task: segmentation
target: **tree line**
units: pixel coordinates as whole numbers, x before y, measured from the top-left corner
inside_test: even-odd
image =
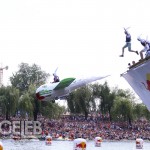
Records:
[[[143,117],[149,120],[150,118],[150,114],[146,106],[141,103],[137,103],[137,100],[132,92],[129,90],[118,89],[118,87],[110,88],[107,82],[103,84],[96,83],[87,85],[76,90],[72,92],[66,97],[67,103],[67,109],[65,106],[61,106],[57,103],[53,103],[49,101],[43,102],[37,100],[35,94],[36,88],[45,83],[50,75],[41,69],[38,65],[34,64],[30,66],[29,64],[25,63],[21,63],[18,67],[18,71],[12,74],[10,81],[11,85],[5,86],[0,87],[0,112],[1,116],[5,116],[8,121],[11,117],[20,116],[23,118],[28,117],[37,120],[37,116],[40,115],[50,118],[58,118],[67,111],[71,114],[77,115],[81,114],[85,116],[85,120],[88,116],[88,115],[93,113],[98,114],[109,115],[109,121],[127,121],[131,124],[135,120]]]

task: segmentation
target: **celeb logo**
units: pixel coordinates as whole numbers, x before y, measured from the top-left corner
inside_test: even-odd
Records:
[[[39,121],[13,121],[11,122],[7,120],[4,120],[0,122],[0,133],[6,135],[8,135],[12,133],[12,134],[25,135],[40,135],[42,133],[41,124]],[[5,125],[9,127],[8,129],[10,130],[5,131],[3,130],[3,126]]]

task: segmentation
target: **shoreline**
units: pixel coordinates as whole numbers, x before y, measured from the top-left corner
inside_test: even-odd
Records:
[[[10,138],[0,138],[1,141],[5,140],[20,141],[24,141],[28,140],[29,141],[36,140],[36,139],[40,141],[45,141],[45,139],[37,138],[23,138],[15,140],[16,139]],[[119,139],[121,140],[113,139],[114,140],[103,139],[102,142],[129,142],[136,141],[136,139],[128,139],[130,140],[126,139]],[[52,141],[68,141],[72,142],[76,139],[70,140],[72,139],[60,139],[52,138]],[[84,139],[88,142],[90,142],[94,141],[94,139],[92,140],[93,139],[88,140],[90,139]],[[150,142],[150,140],[146,140],[148,139],[144,140],[143,138],[144,142]]]

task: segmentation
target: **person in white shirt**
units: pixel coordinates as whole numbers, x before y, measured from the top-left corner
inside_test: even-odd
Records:
[[[143,53],[145,53],[145,57],[146,57],[150,56],[150,51],[149,53],[150,48],[148,43],[149,42],[145,40],[138,37],[137,40],[140,41],[140,42],[144,48],[140,51],[140,54],[141,60],[144,59]]]

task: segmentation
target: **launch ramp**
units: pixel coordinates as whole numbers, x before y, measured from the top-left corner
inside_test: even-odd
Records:
[[[148,110],[150,110],[150,57],[147,58],[142,60],[143,61],[138,62],[128,68],[130,69],[125,72],[126,73],[121,74],[121,76],[125,78],[125,79],[137,94],[141,99],[146,106],[147,106]]]

